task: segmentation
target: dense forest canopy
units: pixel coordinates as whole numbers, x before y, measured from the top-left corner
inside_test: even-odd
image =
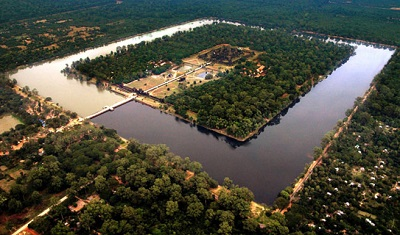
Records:
[[[300,200],[293,205],[291,210],[285,215],[292,230],[308,231],[315,230],[322,234],[327,232],[338,233],[345,231],[350,234],[360,232],[366,234],[400,234],[400,225],[399,188],[400,164],[399,158],[400,141],[399,122],[400,101],[399,96],[400,76],[399,72],[400,60],[400,55],[398,50],[395,55],[377,78],[376,90],[356,114],[345,134],[335,141],[322,165],[317,167],[311,178],[300,193]]]
[[[1,1],[2,5],[0,20],[0,71],[10,70],[17,66],[27,64],[78,51],[88,47],[101,45],[120,38],[137,34],[185,21],[206,17],[215,17],[268,28],[284,28],[288,30],[304,30],[394,45],[399,45],[400,11],[390,9],[396,7],[396,1],[329,1],[324,0],[306,1],[251,0],[247,1],[235,0],[197,0],[193,1],[179,0],[163,0],[150,2],[143,0],[126,0],[119,4],[112,0],[82,1],[73,0],[63,1],[55,1],[41,0],[40,5],[35,1]]]
[[[91,60],[85,60],[72,64],[75,68],[87,76],[115,83],[127,82],[144,77],[153,69],[154,62],[161,61],[171,61],[176,64],[180,64],[182,59],[191,55],[219,44],[226,44],[239,47],[246,47],[262,53],[253,61],[249,61],[244,58],[239,60],[233,71],[219,71],[220,80],[211,82],[167,97],[166,102],[173,104],[176,114],[188,119],[187,111],[195,112],[197,116],[196,123],[214,129],[225,130],[228,135],[245,139],[251,133],[266,123],[265,119],[271,119],[302,94],[310,90],[312,85],[318,82],[321,76],[334,69],[344,60],[349,57],[352,50],[351,46],[337,45],[320,41],[297,37],[280,30],[263,30],[225,24],[216,24],[193,29],[191,32],[181,32],[170,37],[166,36],[147,43],[143,42],[137,45],[131,45],[114,53]],[[262,66],[264,67],[263,71],[256,70]]]
[[[299,195],[300,199],[284,214],[267,212],[263,217],[249,219],[248,205],[253,196],[247,189],[239,188],[227,179],[224,184],[231,192],[221,193],[218,201],[208,189],[216,186],[216,182],[201,170],[201,165],[171,154],[165,146],[140,144],[132,139],[126,149],[120,148],[121,142],[114,131],[103,128],[98,129],[88,125],[77,127],[66,132],[51,134],[37,142],[31,141],[18,151],[12,151],[7,158],[1,158],[1,165],[24,170],[8,191],[0,191],[0,204],[2,215],[10,216],[7,225],[9,229],[15,224],[28,207],[51,203],[48,197],[66,189],[71,196],[65,203],[53,208],[48,216],[37,218],[31,227],[45,234],[56,234],[65,233],[86,234],[90,231],[97,231],[106,234],[123,234],[133,230],[145,233],[159,233],[178,230],[190,233],[249,233],[286,234],[290,232],[298,234],[354,233],[387,234],[399,234],[398,185],[399,169],[399,116],[397,112],[400,106],[398,97],[400,53],[398,50],[383,71],[377,78],[376,90],[355,115],[351,125],[341,137],[334,141],[328,156],[312,175]],[[99,195],[100,199],[92,201],[78,213],[71,211],[68,205],[74,206],[79,198],[88,199],[90,195]],[[275,206],[284,207],[289,198],[288,189],[279,195]],[[186,170],[192,171],[194,175],[190,177]],[[10,177],[2,173],[1,177]]]
[[[147,234],[157,234],[180,231],[184,233],[209,233],[324,234],[328,233],[341,234],[399,234],[399,162],[400,86],[400,55],[398,50],[377,79],[376,90],[356,114],[349,128],[339,139],[335,139],[326,159],[317,168],[299,195],[299,199],[285,215],[269,212],[257,219],[250,217],[249,205],[253,195],[246,189],[235,186],[228,178],[223,185],[231,191],[222,192],[218,201],[208,189],[216,186],[216,182],[203,172],[200,165],[171,154],[165,146],[152,146],[131,141],[129,145],[120,148],[121,142],[115,131],[84,125],[62,133],[53,133],[36,141],[31,139],[21,149],[10,151],[9,156],[0,158],[2,187],[10,187],[0,191],[1,233],[9,234],[17,225],[26,222],[31,212],[54,204],[60,194],[70,194],[69,201],[53,208],[48,216],[38,218],[31,226],[44,234],[63,234],[99,232],[106,234],[123,234],[132,231]],[[69,0],[61,1],[39,0],[24,0],[16,1],[0,0],[0,72],[8,71],[19,66],[76,52],[91,46],[98,46],[121,38],[202,17],[215,17],[268,28],[282,28],[288,31],[310,31],[400,46],[400,4],[398,0],[354,0],[348,1],[306,0],[292,1],[270,0],[157,0],[125,0],[118,4],[112,0]],[[12,92],[13,83],[0,77],[0,114],[14,114],[24,123],[1,135],[1,150],[8,149],[26,136],[34,134],[42,124],[37,121],[48,114],[61,113],[45,109],[42,103],[26,99]],[[85,199],[94,194],[99,195],[100,200],[95,200],[76,214],[67,207],[77,202],[74,195]],[[241,68],[254,68],[253,63],[243,63],[225,78],[240,81],[246,78],[237,75]],[[285,190],[279,196],[275,205],[283,209],[289,199],[289,193]],[[55,128],[68,122],[69,117],[56,116],[51,122]],[[33,114],[28,113],[20,106],[33,108]],[[195,174],[188,178],[185,170],[190,170]],[[26,94],[35,93],[24,87]]]
[[[96,128],[91,125],[82,125],[62,133],[49,134],[39,142],[31,143],[20,150],[12,153],[7,160],[2,158],[1,163],[10,167],[18,165],[25,170],[8,192],[0,189],[0,207],[3,214],[21,213],[28,207],[41,204],[48,195],[67,191],[70,197],[66,202],[54,208],[49,215],[38,218],[30,226],[42,234],[58,234],[62,231],[77,234],[88,234],[97,231],[103,234],[172,234],[178,231],[183,234],[238,233],[268,233],[274,230],[276,234],[288,233],[283,215],[261,216],[252,214],[250,205],[254,198],[253,194],[247,189],[236,186],[229,179],[225,180],[224,187],[217,193],[213,193],[212,189],[217,189],[218,183],[201,170],[201,164],[173,155],[165,145],[153,145],[141,144],[133,140],[121,147],[121,142],[115,131],[102,128]],[[79,209],[74,209],[79,198],[87,198],[94,194],[98,199]],[[258,224],[267,222],[263,230]]]
[[[8,22],[13,22],[27,19],[32,18],[43,17],[54,14],[58,14],[72,11],[77,10],[81,10],[93,7],[97,7],[109,4],[115,3],[115,0],[71,0],[65,1],[43,0],[20,0],[16,1],[2,0],[0,2],[1,7],[0,12],[1,17],[0,20],[0,24]]]

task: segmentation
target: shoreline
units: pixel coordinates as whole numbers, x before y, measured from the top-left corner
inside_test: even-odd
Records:
[[[182,25],[194,22],[206,20],[211,20],[215,21],[219,19],[215,17],[203,17],[205,18],[200,18],[181,22],[166,26],[161,28],[153,29],[153,30],[140,33],[129,36],[127,36],[109,41],[109,42],[91,46],[72,52],[70,52],[52,57],[47,59],[45,59],[28,64],[20,65],[13,69],[5,71],[2,73],[9,77],[11,75],[17,72],[18,72],[18,70],[27,68],[32,67],[46,63],[56,61],[54,60],[60,59],[90,50],[106,46],[126,40],[132,39],[133,38],[142,36],[146,34],[150,34],[158,31],[163,30],[181,25]]]
[[[322,164],[324,158],[329,157],[328,151],[332,145],[348,127],[350,125],[354,115],[356,114],[360,106],[364,104],[371,94],[376,88],[377,81],[374,79],[371,83],[371,85],[362,97],[361,103],[353,107],[351,113],[346,117],[347,121],[344,121],[342,125],[336,125],[332,130],[336,130],[332,137],[332,139],[323,147],[322,152],[318,157],[311,162],[311,163],[300,175],[304,174],[303,176],[298,178],[292,184],[293,191],[290,195],[288,205],[284,208],[278,211],[282,214],[286,213],[291,207],[293,202],[297,200],[296,196],[303,188],[305,183],[313,173],[314,168],[318,165]]]
[[[380,46],[389,48],[394,49],[394,50],[398,48],[398,46],[380,43],[375,42],[371,42],[363,40],[345,37],[341,36],[337,36],[328,34],[320,33],[312,31],[302,30],[298,31],[296,30],[291,31],[294,33],[301,34],[301,33],[305,34],[312,35],[319,37],[328,37],[332,39],[335,39],[344,40],[356,43],[361,43],[367,45]]]
[[[354,54],[355,49],[353,49],[349,55],[338,62],[336,67],[328,71],[323,75],[318,76],[317,79],[311,78],[312,84],[311,88],[307,91],[300,94],[281,109],[274,113],[270,119],[264,117],[264,122],[254,130],[250,132],[247,136],[243,137],[237,137],[230,135],[224,131],[226,129],[216,129],[212,128],[202,125],[198,124],[194,121],[192,121],[177,114],[168,110],[164,110],[160,108],[163,105],[168,105],[170,104],[160,102],[154,99],[150,96],[145,96],[137,94],[137,97],[132,100],[145,105],[151,107],[151,108],[160,110],[160,111],[178,118],[183,121],[192,124],[199,126],[209,131],[223,136],[230,139],[238,142],[242,144],[250,140],[260,134],[261,130],[278,118],[282,114],[287,111],[290,107],[294,105],[298,102],[300,98],[312,90],[312,88],[320,82],[326,79],[334,70],[338,68]],[[118,93],[116,85],[110,85],[111,89],[110,90]],[[151,102],[143,101],[143,99],[149,99],[153,101]]]

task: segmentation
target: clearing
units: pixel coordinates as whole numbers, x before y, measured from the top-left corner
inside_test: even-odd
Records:
[[[19,124],[23,124],[19,120],[11,115],[6,115],[2,117],[0,117],[0,133],[2,133],[6,131],[8,131],[12,128]]]

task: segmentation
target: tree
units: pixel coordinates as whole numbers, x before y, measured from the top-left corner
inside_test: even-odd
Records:
[[[109,190],[109,185],[105,177],[101,175],[99,175],[95,178],[94,182],[95,180],[95,186],[96,190],[100,193],[107,192],[105,191]]]
[[[8,211],[13,212],[11,213],[16,213],[20,212],[23,208],[23,206],[22,202],[14,198],[11,198],[8,202]]]
[[[90,230],[92,226],[94,226],[96,222],[102,223],[112,218],[112,214],[113,208],[112,206],[107,204],[102,200],[95,200],[90,203],[86,205],[83,213],[79,216],[79,220],[81,223],[83,228],[87,230]]]
[[[33,191],[30,197],[31,202],[34,204],[40,204],[42,201],[42,195],[37,191]]]
[[[171,216],[172,216],[177,212],[179,211],[179,206],[177,201],[167,201],[166,206],[166,215]]]
[[[229,189],[233,187],[234,185],[233,186],[233,181],[227,177],[224,178],[223,186]]]
[[[232,230],[233,230],[232,226],[227,222],[223,221],[225,222],[221,222],[219,226],[218,233],[219,234],[232,234]]]
[[[58,191],[62,190],[64,182],[63,181],[60,176],[55,175],[57,176],[52,176],[50,186],[52,187],[50,188],[52,192],[60,192]]]
[[[283,197],[279,197],[275,200],[274,204],[277,208],[282,209],[283,209],[289,204],[289,200]]]
[[[75,233],[69,230],[71,229],[68,226],[64,225],[63,221],[58,221],[56,225],[50,231],[52,235],[72,235]]]
[[[203,212],[204,208],[203,204],[200,202],[192,202],[194,203],[190,203],[187,208],[187,212],[188,216],[195,218],[197,218],[201,216]]]

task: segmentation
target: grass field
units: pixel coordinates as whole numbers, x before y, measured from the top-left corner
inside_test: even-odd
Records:
[[[0,133],[2,133],[9,130],[19,124],[22,124],[19,120],[11,115],[5,115],[7,116],[0,117]]]

